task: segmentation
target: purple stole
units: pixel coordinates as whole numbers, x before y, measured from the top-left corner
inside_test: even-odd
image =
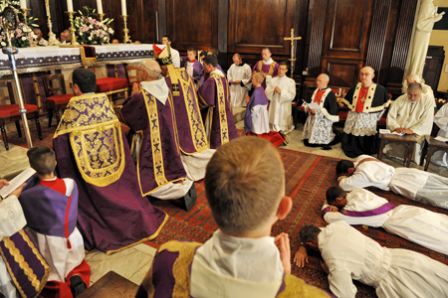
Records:
[[[39,252],[36,246],[32,241],[26,232],[22,230],[10,237],[3,238],[0,242],[0,254],[5,264],[12,281],[21,297],[36,297],[42,290],[46,284],[49,272],[49,266]]]
[[[179,140],[179,147],[182,153],[187,154],[192,154],[197,152],[201,152],[209,148],[207,134],[203,123],[197,95],[194,83],[185,70],[179,69],[169,68],[168,75],[165,79],[170,90],[172,90],[173,98],[169,97],[170,105],[173,110],[173,121],[175,125],[177,136]],[[178,92],[173,92],[175,88]]]
[[[262,86],[255,88],[254,92],[252,94],[249,102],[246,109],[245,118],[245,131],[250,132],[254,131],[253,130],[252,116],[251,112],[252,108],[258,105],[268,105],[268,99],[266,95],[265,91]]]
[[[68,197],[54,190],[44,186],[39,183],[39,179],[35,176],[27,185],[20,197],[20,202],[26,218],[28,227],[41,234],[62,237],[67,239],[74,230],[76,226],[78,214],[78,190],[75,184],[71,195]]]
[[[366,217],[380,215],[386,213],[391,210],[395,208],[395,205],[391,203],[385,203],[385,204],[377,208],[371,210],[361,211],[357,211],[343,210],[342,214],[353,217]]]

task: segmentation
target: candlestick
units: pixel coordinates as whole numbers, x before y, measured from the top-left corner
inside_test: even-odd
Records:
[[[69,12],[73,12],[73,4],[72,0],[67,0],[67,11]]]
[[[99,15],[103,15],[103,11],[102,0],[98,0],[96,1],[97,3],[97,10]]]
[[[98,13],[99,20],[102,22],[104,19],[105,14],[103,13]]]
[[[121,0],[122,14],[123,16],[127,16],[127,11],[126,0]]]
[[[51,46],[58,45],[59,43],[59,42],[56,37],[56,36],[52,30],[52,23],[51,16],[50,5],[49,0],[45,0],[46,11],[47,17],[47,24],[49,32],[49,34],[48,45]]]
[[[124,35],[123,40],[124,43],[131,43],[131,38],[129,34],[129,29],[127,27],[127,20],[128,16],[126,15],[121,16],[123,17],[124,28],[123,31]]]
[[[70,26],[71,38],[72,36],[71,44],[74,45],[79,45],[79,43],[77,41],[75,32],[74,21],[74,12],[72,11],[68,11]]]

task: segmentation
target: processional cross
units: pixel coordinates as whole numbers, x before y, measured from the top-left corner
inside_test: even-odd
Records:
[[[292,78],[293,76],[296,58],[295,53],[295,47],[296,41],[300,40],[303,38],[300,36],[295,36],[294,28],[291,28],[291,32],[290,36],[284,38],[285,41],[290,41],[291,43],[291,56],[289,60],[290,62],[290,72]]]

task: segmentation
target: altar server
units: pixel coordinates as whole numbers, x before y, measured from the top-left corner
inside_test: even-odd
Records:
[[[255,135],[269,133],[270,129],[269,129],[268,102],[265,91],[262,86],[264,79],[264,75],[259,72],[255,72],[252,77],[252,85],[254,89],[249,102],[246,109],[244,124],[245,129],[246,133],[257,134]]]
[[[356,297],[357,289],[352,280],[359,281],[367,285],[374,287],[379,298],[402,297],[448,297],[448,266],[422,254],[413,251],[402,249],[392,249],[383,247],[378,243],[342,221],[329,224],[323,229],[309,224],[300,230],[300,240],[310,248],[319,250],[325,265],[331,292],[337,297],[352,298]]]
[[[167,216],[160,210],[152,206],[148,200],[142,198],[136,171],[125,136],[120,123],[109,100],[105,94],[95,94],[96,86],[96,78],[93,72],[87,69],[76,69],[73,74],[73,88],[76,96],[71,99],[65,110],[54,136],[53,145],[58,163],[58,172],[61,177],[71,178],[77,183],[79,194],[79,206],[78,227],[84,237],[86,249],[96,249],[111,253],[137,243],[155,238],[167,220]]]
[[[241,55],[237,53],[232,56],[233,63],[228,70],[227,75],[228,80],[229,84],[231,104],[233,108],[236,107],[246,107],[246,98],[248,95],[248,89],[250,86],[252,75],[252,71],[249,65],[243,62]]]
[[[185,64],[185,69],[190,77],[194,80],[195,84],[198,84],[203,76],[203,67],[201,63],[196,59],[196,50],[191,48],[187,50],[187,60]]]
[[[163,36],[162,39],[162,44],[169,48],[170,53],[172,57],[172,62],[174,66],[174,67],[179,68],[181,65],[181,60],[179,51],[175,49],[171,46],[172,41],[171,40],[168,36]]]
[[[447,139],[448,137],[448,103],[445,103],[439,110],[436,114],[434,119],[434,123],[439,127],[439,131],[437,135],[439,137],[441,137]],[[447,153],[442,151],[437,151],[433,156],[431,161],[435,164],[440,166],[447,167],[448,167],[448,155]]]
[[[283,165],[279,154],[271,144],[263,139],[252,137],[241,137],[221,146],[208,164],[205,185],[208,201],[214,218],[219,228],[205,244],[171,241],[161,246],[156,254],[151,268],[139,289],[137,297],[249,297],[329,297],[326,293],[291,275],[290,251],[288,235],[283,233],[274,238],[270,236],[274,223],[285,218],[292,208],[292,199],[285,196],[285,182]]]
[[[333,141],[335,137],[333,130],[333,123],[338,122],[339,121],[338,108],[335,95],[328,86],[330,79],[328,75],[322,72],[316,79],[316,90],[312,93],[311,102],[303,104],[304,109],[308,114],[303,131],[303,138],[305,146],[321,146],[325,150],[331,149],[330,145]]]
[[[278,69],[278,75],[267,82],[266,93],[270,101],[269,112],[269,123],[272,130],[286,134],[290,132],[294,129],[292,118],[292,102],[295,98],[296,94],[296,90],[295,81],[292,79],[287,77],[288,65],[286,62],[281,62]]]
[[[217,57],[208,55],[204,59],[204,70],[208,77],[204,83],[199,89],[199,97],[202,108],[206,111],[205,120],[205,126],[208,136],[210,148],[215,149],[237,137],[237,131],[231,108],[229,86],[226,78],[223,72],[217,69],[218,63]]]
[[[263,60],[260,60],[254,65],[253,70],[255,72],[261,72],[265,74],[266,78],[266,83],[268,83],[271,78],[277,76],[279,67],[278,63],[273,60],[272,58],[272,54],[269,48],[263,48],[261,53],[262,59]]]
[[[31,179],[22,193],[20,200],[27,222],[27,226],[34,237],[41,253],[50,266],[48,282],[44,290],[44,297],[48,296],[66,298],[75,297],[86,289],[90,282],[90,267],[85,260],[84,244],[82,236],[76,226],[78,218],[78,189],[75,181],[69,178],[60,179],[55,175],[56,159],[54,151],[47,147],[33,147],[27,153],[31,167],[36,171],[36,176]]]
[[[40,253],[32,240],[24,230],[26,223],[25,215],[18,199],[23,189],[24,185],[22,185],[5,198],[0,198],[0,297],[12,298],[21,297],[34,297],[38,295],[45,286],[49,272],[49,266]],[[0,189],[9,184],[6,180],[0,179]]]
[[[142,139],[137,152],[137,176],[142,196],[150,196],[164,200],[183,200],[183,207],[189,210],[194,204],[196,200],[196,194],[193,181],[188,178],[181,158],[177,141],[175,121],[172,107],[173,103],[173,98],[166,81],[162,74],[160,66],[155,60],[143,60],[141,69],[145,75],[139,86],[140,91],[133,94],[123,105],[122,114],[124,120],[134,132],[141,132]]]
[[[349,191],[356,188],[360,188],[375,187],[387,191],[391,191],[413,200],[442,208],[448,209],[448,178],[413,168],[402,168],[404,167],[395,168],[382,162],[377,159],[367,155],[360,155],[355,162],[344,160],[339,161],[336,167],[336,171],[338,178],[339,186],[346,191]]]
[[[382,227],[388,232],[399,236],[433,250],[448,255],[448,216],[444,214],[433,212],[423,208],[409,205],[402,205],[396,206],[390,203],[385,199],[365,189],[356,188],[349,192],[345,192],[342,188],[335,186],[328,189],[326,193],[326,201],[322,208],[323,216],[324,220],[329,223],[342,220],[351,225],[364,225],[374,227]]]
[[[350,110],[344,125],[344,132],[342,140],[342,148],[345,154],[349,157],[356,157],[363,154],[372,154],[377,152],[375,142],[377,131],[377,123],[381,116],[386,106],[387,100],[387,90],[382,86],[373,82],[375,74],[373,67],[367,66],[360,69],[359,82],[354,88],[350,89],[343,102]]]
[[[407,93],[402,95],[393,102],[389,110],[387,117],[387,127],[390,131],[408,135],[416,135],[423,136],[431,134],[434,117],[434,99],[423,95],[423,86],[419,83],[411,83],[407,88]],[[402,156],[405,149],[404,145],[397,143],[393,143],[385,145],[384,153],[393,156]],[[420,164],[420,159],[423,146],[419,144],[415,144],[415,147],[413,159],[416,164]]]

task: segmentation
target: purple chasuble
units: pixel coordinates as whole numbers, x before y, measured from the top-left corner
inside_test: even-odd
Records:
[[[76,226],[78,215],[78,190],[75,184],[72,192],[70,202],[68,197],[54,190],[40,184],[38,176],[34,176],[27,184],[20,197],[20,201],[28,226],[35,231],[42,234],[67,238],[74,230]],[[65,231],[66,223],[69,230]]]
[[[46,284],[49,272],[49,267],[37,248],[35,244],[24,230],[22,230],[11,236],[3,238],[0,242],[0,258],[2,258],[5,263],[12,281],[21,297],[36,297],[42,290]]]
[[[186,178],[186,173],[180,158],[180,153],[176,141],[174,118],[170,101],[169,99],[163,104],[153,96],[148,95],[148,99],[154,111],[148,114],[147,108],[143,94],[141,92],[132,96],[125,102],[121,111],[123,118],[133,131],[143,131],[143,138],[139,158],[137,162],[139,182],[140,183],[142,195],[148,195],[157,188],[171,182],[175,182]]]
[[[257,72],[261,72],[265,74],[265,75],[269,75],[273,77],[277,76],[279,67],[278,63],[274,61],[270,64],[265,64],[262,59],[254,65],[253,70],[253,71]]]
[[[195,86],[193,81],[184,69],[173,69],[169,71],[178,72],[172,76],[169,74],[165,79],[168,87],[171,91],[172,95],[172,101],[171,105],[173,109],[173,114],[175,118],[175,124],[179,141],[179,146],[182,153],[187,154],[192,154],[197,152],[201,152],[209,148],[207,136],[202,118]]]
[[[206,124],[206,129],[209,135],[209,140],[210,148],[215,149],[235,138],[238,136],[233,116],[231,109],[229,87],[227,80],[224,76],[211,75],[198,90],[199,96],[201,103],[207,110],[207,115],[205,120]]]
[[[249,102],[246,109],[244,123],[246,133],[247,132],[252,132],[253,130],[252,115],[252,108],[253,108],[258,105],[268,105],[268,99],[265,92],[264,88],[261,86],[255,88],[252,94]]]

